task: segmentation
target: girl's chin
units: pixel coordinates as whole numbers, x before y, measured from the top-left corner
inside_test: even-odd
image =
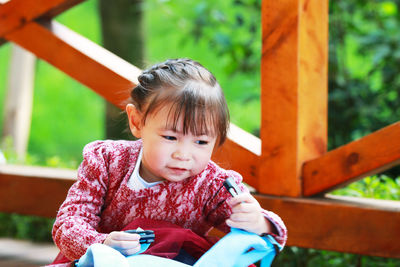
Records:
[[[184,176],[186,177],[172,177],[170,176],[164,179],[165,180],[171,182],[179,182],[184,180],[188,178],[189,177]]]
[[[158,176],[154,175],[152,178],[148,179],[144,179],[148,182],[159,182],[166,181],[175,182],[179,182],[191,177],[191,173],[187,170],[179,169],[168,168],[165,172],[161,173],[160,172]]]
[[[172,182],[179,182],[185,180],[191,176],[186,175],[188,174],[182,175],[178,175],[168,174],[170,175],[166,175],[164,179],[165,180]]]

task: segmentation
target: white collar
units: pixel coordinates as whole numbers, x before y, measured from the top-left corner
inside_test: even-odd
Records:
[[[145,188],[148,188],[158,184],[162,182],[161,181],[153,182],[150,183],[146,181],[141,177],[139,172],[142,158],[143,152],[143,146],[140,151],[136,162],[135,167],[128,182],[128,186],[133,189],[137,190]]]

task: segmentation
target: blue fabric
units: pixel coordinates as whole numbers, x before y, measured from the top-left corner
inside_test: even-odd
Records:
[[[76,265],[80,267],[82,266],[89,267],[94,266],[98,267],[107,266],[112,266],[129,267],[129,264],[124,256],[118,251],[106,245],[102,244],[92,244],[88,249],[86,253],[81,257]]]
[[[199,267],[213,266],[240,267],[247,266],[260,260],[261,260],[261,266],[264,267],[270,266],[275,255],[275,249],[269,237],[263,238],[256,234],[238,229],[232,228],[230,233],[225,236],[218,242],[198,260],[194,266]],[[271,238],[275,243],[276,241]]]
[[[275,256],[275,251],[274,244],[280,246],[271,236],[261,237],[255,234],[238,229],[231,229],[231,232],[224,237],[219,241],[196,262],[193,266],[198,267],[218,267],[222,266],[227,267],[244,267],[261,260],[261,267],[266,267],[270,266]],[[180,262],[165,258],[143,254],[130,256],[126,257],[116,250],[103,244],[95,244],[90,246],[86,253],[78,262],[77,266],[82,267],[102,267],[109,266],[136,267],[141,266],[146,267],[150,266],[171,267],[184,267],[191,266]]]

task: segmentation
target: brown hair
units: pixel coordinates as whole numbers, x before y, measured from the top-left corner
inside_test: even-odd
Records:
[[[229,126],[229,113],[224,95],[221,88],[213,74],[199,63],[190,59],[169,59],[164,62],[157,64],[146,70],[138,77],[139,84],[131,91],[131,99],[138,110],[143,113],[143,123],[145,123],[147,116],[167,104],[171,104],[168,117],[168,121],[172,123],[173,130],[176,130],[177,124],[180,117],[183,116],[183,128],[182,130],[184,134],[190,132],[196,135],[209,134],[215,134],[218,139],[218,144],[222,145],[225,140]]]

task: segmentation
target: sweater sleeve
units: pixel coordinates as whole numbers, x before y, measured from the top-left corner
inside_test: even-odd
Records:
[[[71,260],[80,258],[91,244],[103,242],[107,235],[96,231],[100,220],[100,213],[104,202],[104,198],[107,188],[107,163],[104,151],[104,147],[101,142],[97,141],[89,144],[84,148],[83,155],[83,160],[78,170],[78,181],[72,185],[64,202],[61,206],[59,210],[53,227],[52,234],[54,241],[64,255]]]
[[[269,220],[273,225],[277,231],[277,234],[271,233],[271,234],[275,239],[282,247],[281,250],[285,246],[287,239],[287,229],[281,218],[278,215],[271,211],[265,210],[263,210],[263,214],[265,218]]]
[[[209,201],[208,206],[206,210],[208,212],[207,217],[211,224],[218,228],[220,230],[224,232],[228,232],[230,228],[226,225],[225,220],[231,216],[232,212],[230,206],[226,203],[226,199],[228,199],[232,197],[222,184],[225,179],[229,177],[233,177],[233,178],[238,185],[242,192],[249,192],[247,186],[242,183],[242,176],[236,172],[228,170],[220,174],[216,180],[216,186],[214,186],[214,195],[212,201]],[[273,233],[271,234],[275,239],[283,248],[286,243],[287,237],[287,230],[285,225],[280,217],[276,214],[274,212],[263,209],[262,212],[265,218],[270,221],[277,231],[276,235]]]

